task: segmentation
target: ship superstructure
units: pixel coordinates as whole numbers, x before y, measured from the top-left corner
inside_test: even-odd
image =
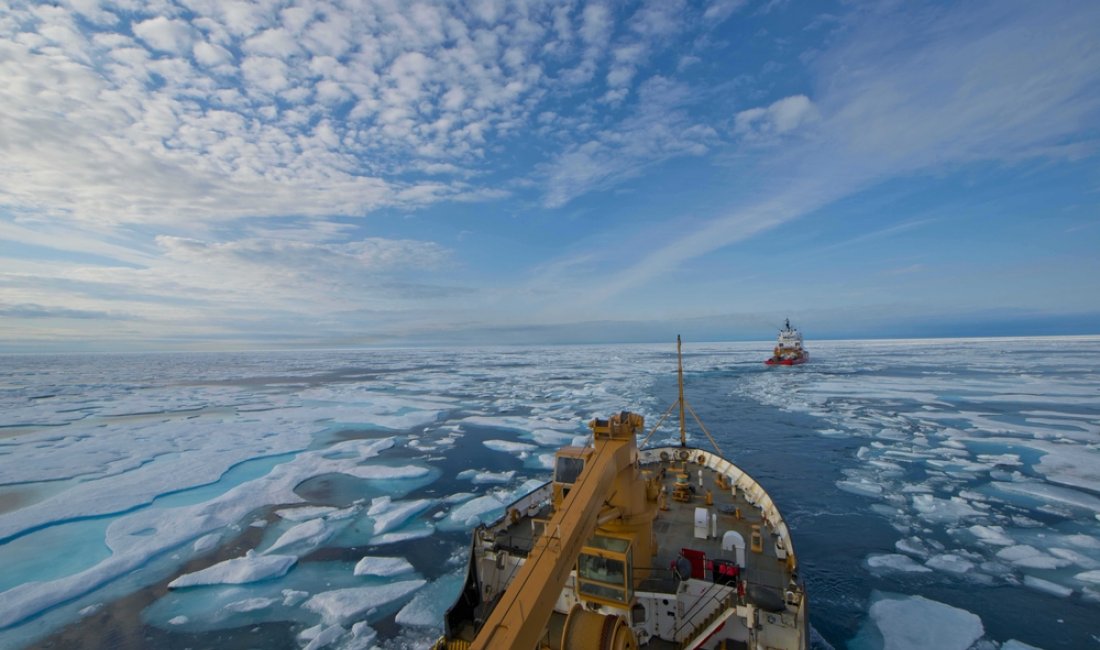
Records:
[[[797,365],[809,361],[809,353],[803,346],[803,338],[798,329],[792,328],[788,319],[786,319],[784,328],[779,331],[776,344],[772,356],[764,362],[768,365]]]

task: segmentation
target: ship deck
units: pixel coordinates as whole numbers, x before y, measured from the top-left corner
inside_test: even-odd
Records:
[[[775,536],[756,507],[739,491],[719,489],[715,481],[716,471],[689,461],[686,465],[676,460],[642,465],[642,469],[652,471],[659,476],[660,469],[665,469],[661,482],[667,491],[667,510],[659,511],[653,528],[657,541],[657,552],[650,563],[651,573],[635,590],[641,592],[676,593],[679,579],[671,568],[684,550],[703,552],[707,561],[716,559],[736,561],[735,551],[722,549],[722,537],[728,531],[737,531],[745,541],[745,565],[740,568],[740,579],[745,582],[749,601],[781,602],[791,579],[785,561],[777,556]],[[524,517],[498,530],[493,545],[516,555],[526,556],[533,546],[535,536],[541,533],[541,526],[532,525],[532,520],[545,521],[552,515],[547,505],[532,517]],[[695,508],[707,508],[708,516],[717,515],[717,536],[695,537]],[[683,502],[672,498],[676,474],[688,473],[692,493],[689,501]],[[754,525],[759,527],[762,544],[757,552],[751,545]],[[714,503],[708,506],[705,501],[707,489],[711,491]],[[642,558],[635,558],[636,568],[644,567]],[[708,569],[704,578],[710,580],[713,574]]]

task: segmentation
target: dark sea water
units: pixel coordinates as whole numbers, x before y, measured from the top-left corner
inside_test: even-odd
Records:
[[[548,453],[587,434],[586,421],[625,409],[642,412],[652,425],[676,398],[674,345],[521,349],[23,357],[3,357],[0,397],[0,647],[181,648],[304,647],[312,636],[339,623],[332,647],[426,647],[439,634],[439,617],[456,590],[472,525],[501,513],[504,503],[547,474]],[[687,344],[684,358],[687,398],[725,455],[764,485],[787,519],[811,601],[811,620],[821,647],[1100,648],[1100,340],[1087,338],[949,341],[825,342],[810,345],[812,362],[798,367],[766,368],[767,344]],[[288,573],[253,582],[168,590],[167,583],[178,576],[278,546],[298,559]],[[403,558],[409,566],[395,576],[354,575],[363,556]],[[316,595],[357,588],[364,610],[344,614],[318,605]],[[689,417],[693,445],[711,444]],[[911,636],[922,626],[951,638]],[[668,441],[678,434],[669,428],[654,437]],[[1056,354],[1070,345],[1072,360]]]

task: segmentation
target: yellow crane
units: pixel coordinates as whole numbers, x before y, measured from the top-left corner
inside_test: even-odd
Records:
[[[473,641],[472,649],[536,648],[543,637],[557,600],[582,548],[600,526],[608,526],[627,532],[638,544],[637,555],[648,558],[652,543],[652,524],[656,505],[646,498],[645,480],[638,467],[636,432],[643,429],[643,416],[623,411],[606,420],[592,420],[594,448],[584,455],[584,468],[571,486],[554,493],[563,499],[528,557]],[[615,640],[609,647],[636,648],[637,643],[628,625],[599,617],[597,625],[609,627]],[[584,618],[578,611],[573,625],[589,626],[593,617]],[[567,449],[559,452],[559,458],[573,456]],[[565,636],[569,637],[567,621]]]

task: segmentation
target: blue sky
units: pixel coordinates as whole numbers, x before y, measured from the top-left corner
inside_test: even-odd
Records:
[[[1100,332],[1100,4],[1093,2],[874,3],[719,0],[708,2],[290,2],[71,0],[48,4],[15,2],[0,20],[0,349],[23,351],[669,340],[679,332],[697,340],[767,339],[787,316],[813,337],[997,335]]]

